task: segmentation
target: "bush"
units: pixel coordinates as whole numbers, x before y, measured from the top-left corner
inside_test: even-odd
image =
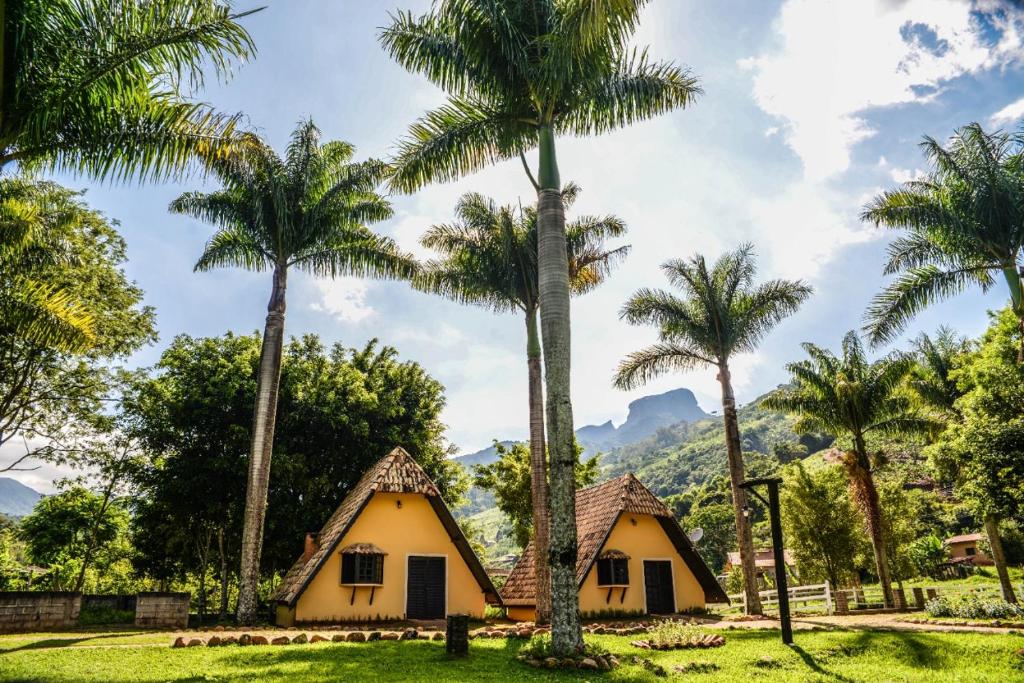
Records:
[[[681,643],[689,642],[695,638],[703,638],[707,633],[696,626],[685,622],[672,620],[664,620],[659,622],[647,630],[650,644],[657,649],[660,646],[673,647]]]
[[[552,656],[552,645],[550,636],[545,635],[533,637],[519,652],[533,659],[538,659],[542,660]],[[607,649],[593,643],[587,642],[584,646],[585,650],[584,654],[589,657],[598,656],[606,656],[610,653]]]
[[[999,599],[985,599],[974,596],[967,596],[960,598],[939,597],[928,601],[925,606],[926,612],[932,617],[951,617],[965,619],[991,619],[1024,618],[1024,608]]]
[[[112,624],[134,624],[135,612],[130,610],[119,610],[107,607],[96,607],[98,608],[85,609],[81,610],[78,619],[78,625],[83,626],[105,625]]]

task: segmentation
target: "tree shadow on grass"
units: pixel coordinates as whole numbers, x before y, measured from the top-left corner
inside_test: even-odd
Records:
[[[121,638],[133,634],[117,633],[107,633],[105,634],[84,634],[79,637],[60,637],[37,640],[25,644],[20,646],[9,648],[4,648],[2,643],[0,643],[0,654],[8,654],[21,651],[41,649],[67,648],[78,644],[96,640],[101,640],[111,638]]]
[[[845,683],[859,683],[859,682],[837,673],[827,670],[815,659],[813,655],[802,648],[798,645],[794,644],[789,647],[799,656],[806,666],[819,675]]]
[[[933,635],[920,632],[893,630],[882,632],[876,632],[862,631],[856,632],[855,642],[859,645],[878,648],[879,640],[886,640],[895,641],[904,646],[901,653],[905,652],[909,656],[905,659],[905,663],[914,667],[934,670],[942,665],[942,658],[935,653],[943,647],[942,641]]]
[[[448,658],[443,644],[424,641],[348,644],[344,643],[294,646],[264,646],[240,648],[231,654],[226,661],[237,670],[236,680],[289,680],[312,675],[321,680],[381,680],[485,681],[498,681],[586,679],[588,672],[559,672],[530,668],[514,659],[522,644],[508,639],[503,643],[494,643],[495,647],[475,646],[471,640],[469,656],[462,658]]]

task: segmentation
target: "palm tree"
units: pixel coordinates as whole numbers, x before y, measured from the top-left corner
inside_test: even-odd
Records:
[[[485,306],[499,313],[516,311],[523,314],[526,325],[533,537],[536,557],[547,560],[549,541],[547,457],[544,430],[541,348],[537,325],[537,313],[539,309],[537,255],[537,214],[534,206],[518,211],[512,206],[498,207],[493,201],[473,192],[462,197],[456,209],[457,224],[432,226],[421,239],[422,244],[441,253],[443,258],[429,263],[415,286],[462,302]],[[615,263],[629,252],[628,245],[606,250],[604,240],[624,235],[625,224],[615,216],[589,217],[570,222],[566,229],[570,285],[574,294],[584,293],[601,283]],[[550,573],[547,561],[535,562],[536,623],[548,624],[551,612]],[[563,200],[570,206],[579,189],[570,183],[563,191]]]
[[[964,421],[964,416],[957,402],[966,393],[955,377],[956,361],[972,350],[972,343],[967,339],[958,335],[950,328],[941,327],[934,339],[923,333],[914,343],[917,365],[910,376],[908,384],[918,402],[934,414],[939,428],[954,421]],[[1010,579],[1000,534],[998,517],[990,511],[985,515],[984,523],[1004,598],[1009,602],[1016,602],[1016,596]]]
[[[666,372],[690,370],[699,367],[714,367],[721,387],[726,447],[738,543],[744,577],[745,607],[749,614],[762,614],[758,590],[751,526],[743,511],[746,504],[746,491],[739,486],[744,480],[744,465],[736,405],[729,365],[735,355],[755,350],[761,339],[779,322],[796,311],[813,290],[801,281],[774,280],[754,286],[756,267],[752,246],[748,244],[719,258],[709,272],[704,256],[697,255],[688,260],[670,260],[661,267],[672,285],[683,291],[684,299],[663,290],[640,289],[623,306],[621,318],[632,324],[649,324],[659,327],[659,343],[628,355],[620,364],[615,379],[615,385],[621,389],[635,388]]]
[[[903,388],[904,380],[914,367],[913,357],[895,354],[873,362],[868,361],[857,333],[851,330],[842,340],[842,358],[809,342],[802,345],[811,359],[787,364],[792,379],[789,387],[777,390],[761,401],[766,408],[793,413],[798,417],[793,430],[804,433],[827,433],[846,437],[848,443],[840,458],[849,479],[852,493],[864,515],[867,533],[871,541],[877,573],[887,606],[893,606],[892,588],[883,535],[883,516],[873,475],[878,459],[868,452],[867,439],[872,435],[899,436],[928,430],[932,423],[917,414]]]
[[[99,177],[164,177],[182,168],[191,157],[215,152],[234,133],[239,117],[217,114],[207,105],[182,97],[182,88],[202,85],[203,67],[212,66],[218,74],[227,75],[233,61],[245,61],[255,52],[251,37],[237,21],[253,11],[233,13],[228,3],[217,0],[147,0],[143,2],[112,2],[108,0],[0,0],[0,169],[13,161],[23,166],[61,167]]]
[[[64,267],[76,258],[72,245],[56,235],[61,232],[54,229],[59,223],[71,220],[53,184],[19,177],[0,178],[0,333],[12,334],[17,338],[42,346],[66,352],[83,352],[95,342],[94,318],[70,290],[39,279],[39,269],[48,266]]]
[[[390,278],[411,278],[417,270],[412,258],[400,252],[391,240],[373,233],[364,223],[384,220],[392,215],[391,205],[374,191],[384,176],[385,166],[379,161],[352,162],[354,146],[337,140],[320,145],[320,132],[310,120],[296,127],[283,160],[263,142],[250,135],[227,156],[207,159],[207,168],[223,184],[223,189],[209,193],[194,192],[183,194],[170,205],[171,212],[189,215],[219,226],[194,268],[200,272],[227,265],[274,273],[261,351],[253,425],[242,545],[238,616],[240,623],[251,624],[255,618],[256,594],[281,365],[288,269],[296,268],[317,276],[351,275]]]
[[[409,70],[423,74],[449,94],[448,103],[422,116],[399,146],[390,186],[409,193],[430,182],[452,180],[499,161],[520,157],[538,196],[538,281],[544,358],[550,473],[552,585],[552,641],[554,653],[562,656],[583,649],[575,571],[577,547],[575,517],[574,438],[570,383],[570,294],[564,211],[555,142],[558,133],[581,136],[603,133],[690,104],[700,91],[695,78],[674,64],[652,62],[645,52],[628,47],[645,0],[438,0],[427,14],[398,13],[380,38],[390,55]],[[526,161],[525,151],[538,147],[538,172],[535,177]]]
[[[1024,292],[1020,267],[1024,234],[1024,160],[1021,137],[1002,133],[986,134],[977,122],[957,130],[947,148],[928,136],[920,144],[933,168],[926,178],[905,183],[901,188],[878,195],[863,211],[863,219],[909,232],[891,243],[885,274],[898,274],[898,279],[874,299],[867,313],[867,334],[872,345],[891,341],[914,315],[933,303],[975,285],[987,292],[995,283],[997,272],[1002,274],[1008,286],[1013,307],[1024,331]]]

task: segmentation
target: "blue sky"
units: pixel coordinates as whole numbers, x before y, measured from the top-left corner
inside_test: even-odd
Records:
[[[989,127],[1017,128],[1024,113],[1024,13],[987,0],[720,1],[656,0],[646,9],[637,43],[650,46],[652,56],[689,66],[706,92],[691,108],[599,138],[560,141],[561,176],[583,186],[575,213],[616,213],[629,224],[632,254],[605,285],[575,302],[573,312],[574,404],[577,424],[624,419],[627,401],[645,394],[687,385],[707,411],[718,408],[719,391],[711,370],[664,378],[634,392],[618,392],[609,383],[620,357],[654,340],[654,330],[629,327],[617,319],[620,305],[637,287],[666,285],[657,265],[667,258],[702,253],[711,258],[748,240],[757,248],[763,277],[804,278],[816,288],[812,300],[771,334],[757,353],[736,359],[734,373],[739,399],[746,402],[785,380],[784,363],[801,357],[803,340],[835,348],[845,331],[860,326],[865,305],[884,282],[881,271],[888,235],[858,221],[859,209],[872,195],[920,172],[923,162],[916,144],[925,133],[943,139],[957,126],[977,120]],[[444,100],[439,90],[391,62],[375,39],[391,8],[424,11],[427,0],[349,1],[277,0],[246,21],[260,52],[225,83],[209,82],[200,97],[225,111],[244,111],[251,125],[281,149],[298,119],[312,116],[327,138],[356,143],[359,157],[385,157],[415,118]],[[524,323],[515,315],[498,316],[417,293],[400,283],[355,280],[317,281],[299,274],[289,281],[287,330],[359,347],[375,335],[424,367],[447,386],[449,438],[464,452],[480,449],[494,438],[521,438],[527,431]],[[121,223],[130,259],[126,269],[156,308],[161,341],[133,357],[133,364],[150,365],[175,334],[212,335],[261,329],[269,288],[269,276],[233,270],[194,274],[191,267],[213,229],[188,218],[167,214],[166,205],[182,191],[203,186],[198,178],[175,185],[113,187],[62,177],[69,186],[88,188],[87,201]],[[534,201],[518,160],[395,200],[396,217],[376,227],[421,256],[416,239],[428,225],[449,220],[459,194],[477,190],[505,203]],[[976,336],[986,324],[986,310],[1004,304],[1003,290],[984,296],[972,293],[934,307],[916,320],[901,342],[944,323]],[[45,489],[46,470],[18,477]],[[236,2],[241,10],[259,3]]]

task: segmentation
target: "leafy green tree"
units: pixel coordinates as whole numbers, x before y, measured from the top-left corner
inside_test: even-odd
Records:
[[[51,567],[50,579],[55,590],[66,590],[73,581],[92,542],[94,548],[101,551],[111,546],[127,531],[128,513],[121,501],[104,506],[102,498],[82,487],[75,486],[55,495],[42,498],[31,513],[21,521],[18,534],[25,541],[27,554],[32,563]],[[102,551],[99,558],[101,568],[111,565],[118,558],[104,557]]]
[[[537,557],[547,558],[549,533],[547,460],[544,427],[540,337],[537,325],[537,313],[539,308],[537,258],[537,213],[535,207],[517,210],[514,206],[498,207],[493,201],[472,192],[462,197],[456,209],[457,223],[432,226],[421,238],[423,245],[439,252],[443,258],[430,262],[414,286],[466,303],[485,306],[499,313],[518,312],[525,316],[531,463],[531,482],[534,540]],[[595,217],[585,216],[567,225],[567,242],[570,282],[574,295],[585,293],[601,283],[615,263],[628,253],[628,245],[609,250],[604,246],[605,239],[622,236],[626,229],[624,223],[614,216]],[[536,562],[537,623],[544,624],[550,620],[550,576],[547,562]],[[579,189],[570,183],[563,191],[563,200],[570,206]]]
[[[802,578],[809,581],[828,580],[834,588],[846,585],[855,577],[855,562],[861,537],[858,529],[862,524],[857,510],[850,499],[845,475],[839,467],[832,466],[809,472],[800,461],[786,467],[783,474],[784,484],[781,494],[781,509],[787,548],[792,550]]]
[[[901,188],[880,194],[863,210],[863,219],[908,233],[892,242],[885,273],[898,275],[897,280],[874,299],[867,313],[867,334],[872,345],[891,341],[914,315],[933,303],[975,285],[986,291],[995,285],[995,274],[1002,274],[1009,289],[1013,310],[1024,327],[1024,290],[1021,279],[1020,265],[1024,236],[1024,163],[1020,137],[1000,132],[988,134],[975,122],[956,131],[947,148],[928,136],[920,145],[933,168],[925,178],[904,183]]]
[[[652,324],[659,328],[659,343],[629,355],[620,363],[614,384],[623,389],[631,389],[667,372],[689,370],[699,367],[715,367],[721,388],[726,442],[737,538],[744,575],[745,606],[749,614],[762,614],[756,579],[755,557],[749,520],[742,514],[748,497],[740,485],[744,478],[743,450],[729,364],[736,355],[755,350],[761,339],[779,322],[796,311],[812,290],[802,281],[775,280],[754,286],[756,265],[751,244],[718,258],[710,271],[703,256],[697,255],[689,260],[672,260],[661,266],[670,282],[684,292],[684,299],[663,290],[642,289],[635,293],[623,307],[621,317],[632,324]]]
[[[494,494],[497,507],[510,520],[516,545],[524,549],[531,539],[535,537],[532,510],[532,459],[530,449],[526,444],[518,443],[507,446],[495,440],[494,445],[499,458],[489,465],[479,465],[474,468],[473,484]],[[595,482],[599,473],[598,458],[594,456],[584,461],[577,461],[575,471],[577,488],[587,486]],[[577,445],[577,459],[583,449]]]
[[[896,475],[895,477],[881,477],[878,488],[880,504],[885,513],[882,519],[884,539],[891,577],[902,589],[902,582],[917,575],[917,571],[909,547],[924,531],[921,520],[922,507],[920,492],[905,489],[905,479]]]
[[[716,573],[722,571],[730,551],[735,547],[736,539],[732,503],[727,500],[717,503],[703,503],[694,508],[680,523],[690,532],[698,528],[703,531],[702,537],[695,544],[700,555]]]
[[[45,283],[44,289],[73,297],[75,309],[87,312],[91,322],[87,350],[53,343],[53,339],[35,337],[7,318],[0,316],[0,445],[13,449],[17,440],[25,439],[26,451],[2,467],[0,471],[18,469],[27,459],[47,453],[27,446],[29,438],[45,442],[59,440],[106,412],[108,400],[116,395],[118,383],[114,371],[118,363],[155,338],[154,314],[151,308],[143,305],[143,292],[125,276],[122,266],[126,259],[126,245],[110,220],[86,206],[77,193],[52,183],[0,178],[0,185],[31,205],[40,237],[15,260],[7,262],[0,274],[0,314],[10,313],[5,296],[14,292],[25,282]]]
[[[877,455],[869,453],[867,439],[874,436],[899,436],[928,430],[933,424],[917,413],[902,388],[904,380],[913,367],[913,359],[909,356],[894,354],[873,362],[868,360],[860,340],[852,330],[843,339],[841,357],[810,343],[802,344],[810,359],[788,364],[792,384],[769,395],[761,401],[765,407],[790,412],[798,417],[793,429],[799,432],[824,432],[835,434],[843,440],[839,457],[850,481],[851,490],[864,516],[866,528],[872,547],[876,571],[883,589],[885,604],[892,607],[893,601],[889,563],[886,553],[884,516],[873,473],[879,464]]]
[[[134,476],[137,489],[133,525],[138,570],[160,581],[183,580],[188,574],[202,579],[212,563],[219,565],[222,608],[235,575],[226,568],[239,557],[246,488],[247,457],[260,358],[260,336],[230,334],[213,338],[176,337],[151,372],[136,377],[124,405],[126,427],[148,457]],[[301,550],[301,540],[311,525],[325,522],[366,469],[396,445],[404,446],[430,475],[449,502],[457,502],[467,483],[443,438],[443,387],[416,363],[398,360],[394,349],[371,343],[358,350],[336,345],[326,350],[315,336],[293,339],[284,349],[275,448],[275,483],[267,500],[274,513],[267,518],[262,567],[264,576],[288,570]]]
[[[384,165],[377,161],[353,162],[354,146],[338,140],[320,145],[320,132],[310,120],[297,126],[283,159],[261,140],[250,135],[230,153],[205,160],[205,167],[223,184],[223,189],[209,193],[195,192],[183,194],[170,205],[172,210],[219,226],[194,268],[203,271],[225,266],[272,272],[272,288],[264,331],[250,453],[246,511],[244,519],[238,621],[249,625],[255,621],[258,578],[281,369],[288,270],[298,269],[320,277],[346,275],[388,278],[412,277],[417,268],[412,258],[400,252],[394,242],[371,231],[366,224],[386,219],[393,214],[389,202],[374,191],[383,176]]]
[[[492,0],[440,0],[424,16],[396,13],[380,40],[394,59],[410,71],[421,73],[449,94],[448,103],[424,115],[400,144],[391,181],[394,189],[411,192],[429,183],[454,179],[500,161],[520,157],[538,196],[538,263],[541,328],[544,350],[548,445],[550,456],[551,554],[553,651],[560,656],[583,648],[575,573],[576,541],[574,474],[574,434],[570,388],[570,282],[566,252],[565,220],[555,142],[557,134],[584,136],[604,133],[690,104],[701,91],[691,73],[672,64],[652,62],[645,51],[630,46],[645,0]],[[539,157],[536,179],[526,163],[525,152],[537,146]]]
[[[207,105],[184,98],[182,90],[202,84],[204,67],[226,77],[233,62],[245,62],[254,52],[253,40],[237,21],[252,12],[232,13],[229,3],[212,0],[147,0],[143,2],[112,2],[108,0],[17,0],[0,4],[0,169],[13,161],[20,165],[59,167],[100,177],[164,177],[180,169],[195,155],[208,156],[216,153],[235,132],[239,117],[217,114]]]
[[[1016,360],[1022,334],[1016,312],[1010,307],[996,315],[975,351],[962,357],[952,376],[964,395],[955,404],[960,418],[948,422],[946,430],[928,450],[943,478],[954,483],[958,496],[970,501],[984,519],[1005,600],[1014,602],[1016,597],[1009,579],[999,531],[998,518],[1019,518],[1024,512],[1024,366]]]

